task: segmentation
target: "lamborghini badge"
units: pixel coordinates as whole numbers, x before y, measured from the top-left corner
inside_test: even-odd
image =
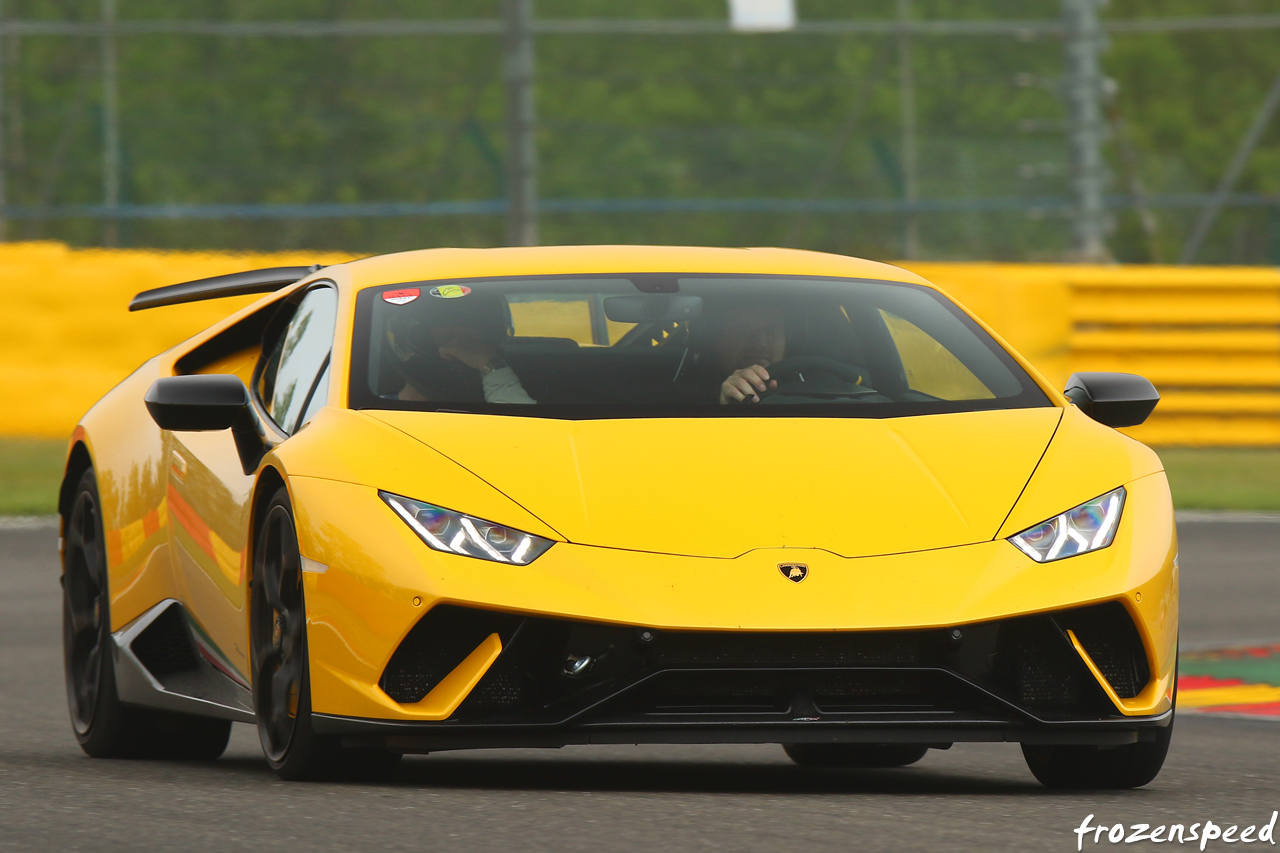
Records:
[[[798,583],[804,580],[808,574],[808,568],[807,564],[799,563],[779,563],[778,569],[784,577],[793,582]]]

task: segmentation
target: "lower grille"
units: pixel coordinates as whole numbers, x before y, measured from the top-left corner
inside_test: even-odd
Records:
[[[1081,700],[1087,674],[1083,669],[1079,657],[1066,642],[1060,631],[1047,620],[1033,618],[1012,621],[1000,639],[1013,665],[1012,678],[1015,696],[1020,704],[1036,709],[1078,705]]]
[[[1093,616],[1093,608],[964,625],[955,630],[767,632],[668,631],[497,613],[445,604],[432,609],[408,634],[384,671],[380,684],[391,699],[406,704],[419,701],[487,637],[497,632],[504,650],[449,720],[462,723],[642,721],[654,714],[704,715],[705,719],[774,714],[781,720],[817,715],[893,712],[936,714],[973,712],[994,719],[1006,714],[1021,718],[1011,704],[1045,720],[1114,715],[1115,711],[1066,636],[1064,625],[1072,626],[1111,680],[1126,657],[1110,650],[1121,647],[1114,618]],[[1143,681],[1139,671],[1130,682]]]
[[[659,635],[650,660],[658,667],[714,667],[737,666],[768,667],[864,667],[921,666],[929,659],[931,647],[938,647],[938,636],[919,632],[869,633],[847,632],[781,633],[776,634],[700,632],[672,632]]]
[[[725,671],[670,671],[655,677],[625,703],[625,710],[647,714],[682,713],[771,712],[779,714],[842,713],[932,708],[923,673],[918,672],[729,670]]]
[[[492,634],[498,633],[505,644],[521,621],[520,617],[488,611],[483,611],[449,605],[440,605],[429,611],[408,634],[391,658],[380,681],[380,687],[394,701],[405,704],[419,702],[447,675],[455,668],[483,641]]]
[[[1134,622],[1123,605],[1117,601],[1069,612],[1060,619],[1063,629],[1071,629],[1119,698],[1132,698],[1138,695],[1150,680],[1150,671],[1144,648]]]

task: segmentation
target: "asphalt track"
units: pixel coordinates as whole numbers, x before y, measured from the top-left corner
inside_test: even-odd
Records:
[[[286,784],[268,772],[252,727],[237,725],[227,755],[210,765],[91,760],[79,751],[68,727],[62,681],[55,531],[47,525],[22,529],[0,522],[0,849],[98,851],[135,849],[262,850],[641,851],[1076,850],[1074,828],[1091,813],[1095,824],[1265,824],[1280,806],[1280,722],[1181,717],[1165,772],[1146,789],[1115,793],[1050,793],[1033,781],[1016,745],[963,745],[931,754],[913,768],[879,771],[805,771],[790,764],[779,747],[577,747],[560,750],[451,753],[408,759],[392,781],[375,784]],[[1198,647],[1280,638],[1280,522],[1199,520],[1182,524],[1183,644]],[[1092,832],[1083,849],[1110,849],[1105,836],[1095,845]]]

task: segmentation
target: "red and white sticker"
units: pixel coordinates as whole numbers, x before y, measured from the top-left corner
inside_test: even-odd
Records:
[[[382,292],[382,299],[386,302],[396,305],[404,305],[412,302],[418,299],[421,293],[419,288],[404,289],[388,291]]]

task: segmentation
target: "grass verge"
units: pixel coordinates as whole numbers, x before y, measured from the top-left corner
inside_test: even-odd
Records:
[[[57,496],[67,445],[65,441],[55,440],[0,438],[0,515],[45,515],[56,513]]]
[[[1280,511],[1280,448],[1244,448],[1218,449],[1196,448],[1162,448],[1157,452],[1164,463],[1176,507],[1182,509]]]
[[[1159,451],[1169,477],[1176,507],[1183,509],[1280,511],[1280,449],[1216,449],[1166,448]],[[54,513],[66,446],[63,441],[0,438],[0,515],[37,515]]]

